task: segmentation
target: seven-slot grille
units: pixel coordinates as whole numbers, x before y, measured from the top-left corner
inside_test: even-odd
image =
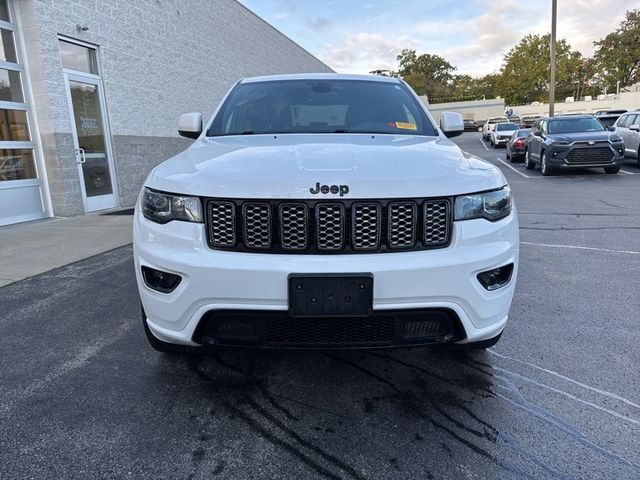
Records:
[[[576,164],[586,164],[593,163],[595,164],[608,163],[612,161],[615,153],[607,146],[601,146],[603,147],[581,148],[575,148],[568,153],[566,157],[567,163]]]
[[[235,251],[281,253],[365,253],[416,250],[447,247],[451,238],[452,224],[451,199],[369,201],[363,200],[335,201],[297,201],[223,200],[213,199],[205,200],[207,236],[211,248]]]

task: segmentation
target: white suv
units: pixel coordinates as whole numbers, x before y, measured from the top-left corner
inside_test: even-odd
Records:
[[[484,140],[489,140],[491,136],[491,132],[495,129],[496,124],[501,123],[506,123],[510,120],[506,117],[489,117],[486,121],[482,129],[482,136]]]
[[[518,263],[518,222],[509,187],[499,169],[462,151],[446,137],[463,133],[463,119],[456,113],[443,113],[439,129],[415,93],[403,81],[393,78],[328,74],[259,77],[241,80],[233,87],[204,128],[200,114],[183,114],[178,125],[181,135],[198,138],[189,149],[156,167],[147,179],[136,208],[134,224],[135,271],[143,309],[143,323],[151,346],[161,351],[205,350],[218,345],[262,348],[366,348],[452,343],[474,348],[493,346],[505,327],[515,285]]]
[[[494,148],[498,148],[500,146],[505,146],[511,137],[519,128],[517,124],[509,122],[502,122],[496,124],[490,132],[490,143]]]
[[[616,133],[621,136],[624,142],[625,157],[633,158],[637,160],[639,167],[640,165],[640,110],[639,110],[623,114],[616,122],[612,130]]]

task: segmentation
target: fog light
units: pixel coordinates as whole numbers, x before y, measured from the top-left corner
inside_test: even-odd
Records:
[[[150,288],[161,293],[170,293],[178,286],[181,281],[181,277],[178,275],[143,266],[142,269],[142,273],[145,284]]]
[[[514,264],[513,263],[491,270],[480,273],[476,276],[478,280],[486,290],[492,291],[503,287],[509,283],[513,272]]]

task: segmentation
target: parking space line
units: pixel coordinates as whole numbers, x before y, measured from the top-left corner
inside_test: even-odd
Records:
[[[484,148],[485,148],[485,150],[489,151],[488,147],[487,147],[482,138],[479,138],[479,140]]]
[[[496,156],[496,160],[497,160],[518,174],[526,178],[533,179],[539,179],[544,177],[533,177],[525,174],[521,172],[515,168],[511,165],[504,161],[500,158]]]
[[[575,401],[591,407],[633,424],[640,425],[640,421],[617,412],[613,410],[596,404],[578,397],[577,396],[565,391],[537,381],[536,380],[506,369],[493,365],[490,367],[494,370],[519,379],[541,388],[547,389],[553,392]],[[509,381],[503,376],[494,374],[496,378],[500,378]]]
[[[621,169],[620,172],[623,173],[633,175],[637,172],[631,172],[624,170]]]
[[[630,406],[640,409],[640,405],[633,402],[617,394],[596,388],[583,383],[563,375],[559,373],[539,366],[522,360],[498,353],[491,349],[487,349],[491,354],[500,358],[520,363],[562,379],[583,388],[608,397],[622,402]]]
[[[0,408],[0,418],[4,417],[9,412],[21,401],[27,398],[46,387],[49,384],[55,381],[60,377],[66,375],[75,370],[86,365],[92,358],[127,334],[133,325],[128,321],[111,331],[109,337],[94,342],[81,348],[78,354],[61,365],[53,368],[50,372],[26,386],[8,392],[7,397]]]
[[[571,245],[550,244],[546,244],[529,242],[522,242],[521,240],[520,244],[525,245],[545,247],[554,248],[560,248],[573,249],[593,251],[598,251],[610,253],[619,253],[633,255],[640,255],[640,251],[619,250],[602,248],[590,247]]]

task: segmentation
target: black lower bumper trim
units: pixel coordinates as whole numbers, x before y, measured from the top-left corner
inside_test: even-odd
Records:
[[[459,341],[466,338],[458,315],[452,310],[441,308],[425,309],[375,311],[369,317],[314,318],[316,317],[295,318],[283,311],[226,310],[215,310],[207,312],[202,318],[193,335],[193,341],[206,346],[234,346],[267,349],[346,349],[402,347],[446,343]]]

